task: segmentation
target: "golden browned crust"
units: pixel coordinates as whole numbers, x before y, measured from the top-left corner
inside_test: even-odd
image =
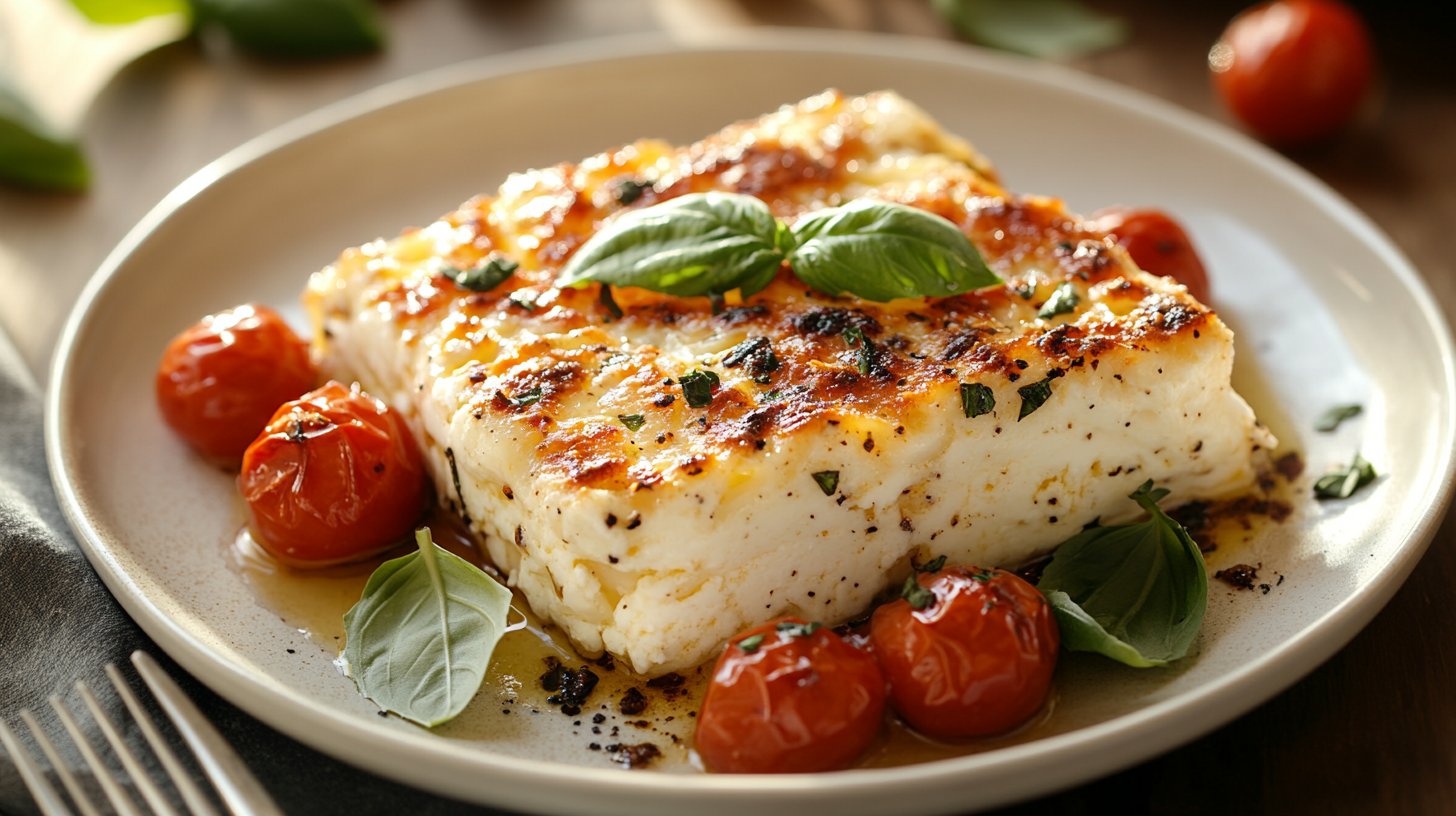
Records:
[[[1106,235],[1067,211],[1059,200],[1008,194],[985,165],[952,180],[901,187],[893,200],[941,215],[961,227],[1006,285],[956,296],[875,303],[814,292],[784,268],[769,288],[714,315],[707,298],[677,298],[632,288],[615,290],[621,318],[599,300],[599,287],[554,290],[556,273],[576,249],[616,214],[693,192],[716,190],[753,194],[766,202],[777,217],[790,220],[826,202],[848,183],[846,166],[872,158],[849,128],[818,156],[762,138],[746,122],[688,148],[673,150],[650,140],[531,175],[529,189],[504,192],[515,197],[511,217],[504,220],[490,197],[476,197],[444,220],[471,237],[444,259],[462,269],[495,252],[506,252],[522,265],[515,276],[489,293],[463,291],[442,274],[403,276],[376,291],[377,304],[407,332],[449,324],[452,334],[439,342],[481,343],[473,328],[487,316],[507,311],[542,334],[578,333],[586,342],[569,349],[542,340],[478,365],[468,400],[473,416],[539,433],[537,472],[588,487],[644,489],[663,478],[612,416],[638,413],[670,420],[657,426],[694,429],[717,450],[751,454],[769,439],[855,414],[894,419],[971,381],[1031,382],[1084,366],[1095,368],[1106,355],[1197,337],[1214,314],[1177,287],[1143,274]],[[613,337],[669,328],[698,336],[732,330],[767,339],[778,366],[728,365],[723,354],[702,364],[726,376],[758,378],[746,387],[718,387],[707,410],[688,408],[681,388],[648,362],[662,352],[644,347],[625,349]],[[633,372],[616,388],[615,403],[599,422],[558,428],[557,412],[591,385],[592,374],[617,364]],[[1059,284],[1070,281],[1084,294],[1076,312],[1041,321],[1035,314]],[[857,327],[873,346],[867,355],[850,346],[842,332]],[[709,463],[685,461],[677,469],[689,475]],[[519,396],[537,390],[539,402],[518,405]],[[504,383],[487,384],[491,373],[510,372]]]

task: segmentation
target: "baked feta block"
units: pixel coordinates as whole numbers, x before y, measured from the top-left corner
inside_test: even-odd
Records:
[[[1114,242],[1052,199],[1008,194],[985,159],[893,92],[851,98],[830,91],[680,149],[648,139],[585,160],[511,176],[496,195],[476,198],[431,226],[351,250],[312,279],[307,294],[327,372],[360,385],[405,414],[429,461],[440,497],[484,536],[489,555],[540,615],[564,629],[587,656],[610,652],[647,675],[699,665],[738,630],[784,614],[835,624],[859,614],[915,560],[945,554],[952,562],[1006,567],[1044,554],[1094,519],[1115,524],[1137,511],[1126,496],[1148,478],[1173,491],[1174,501],[1231,497],[1252,486],[1257,451],[1275,444],[1230,385],[1234,336],[1215,314],[1173,281],[1144,274]],[[598,288],[557,289],[556,275],[575,249],[622,211],[709,189],[755,194],[784,220],[864,196],[931,210],[961,227],[1006,285],[957,296],[876,303],[814,292],[786,270],[760,294],[719,304],[622,287],[605,303]],[[513,276],[487,292],[460,288],[452,274],[495,258],[520,264]],[[695,398],[679,381],[693,371],[713,372],[719,382]]]

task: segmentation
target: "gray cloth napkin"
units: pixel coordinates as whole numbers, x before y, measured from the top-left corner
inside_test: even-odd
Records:
[[[24,742],[35,747],[18,714],[26,708],[33,712],[74,769],[86,767],[46,702],[51,694],[61,695],[94,745],[104,746],[104,740],[72,688],[76,680],[86,681],[116,723],[131,722],[101,667],[111,661],[122,667],[143,699],[151,700],[126,659],[134,649],[144,649],[162,661],[268,788],[287,814],[480,814],[492,812],[426,794],[378,778],[321,755],[277,733],[218,697],[175,666],[122,610],[79,549],[58,506],[50,482],[43,446],[41,394],[9,340],[0,332],[0,718],[14,726]],[[38,814],[9,757],[0,748],[0,815]],[[160,781],[163,777],[134,726],[123,731]]]

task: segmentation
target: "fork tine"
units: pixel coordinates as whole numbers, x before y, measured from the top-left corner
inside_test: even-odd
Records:
[[[46,779],[30,753],[20,743],[10,728],[4,721],[0,721],[0,742],[11,756],[26,786],[30,791],[43,816],[73,816],[55,790]]]
[[[129,685],[114,664],[108,663],[104,668],[113,685],[149,744],[177,788],[188,808],[196,816],[218,816],[207,796],[193,780],[191,774],[182,764],[176,754],[172,751]]]
[[[195,754],[228,809],[236,816],[285,816],[241,759],[170,676],[145,652],[139,650],[132,653],[131,658],[142,679]]]
[[[57,714],[67,732],[87,763],[106,796],[119,816],[143,816],[101,760],[57,695],[52,695],[49,699],[50,704]]]
[[[81,787],[73,774],[31,712],[27,709],[22,711],[20,715],[65,788],[77,810],[84,816],[102,816],[91,799]]]
[[[125,742],[103,710],[90,689],[83,681],[77,681],[75,687],[92,716],[144,799],[157,816],[178,816],[176,811]]]

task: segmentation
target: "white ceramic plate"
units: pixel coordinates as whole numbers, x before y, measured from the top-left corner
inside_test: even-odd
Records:
[[[251,714],[311,746],[369,770],[440,793],[519,809],[629,813],[789,813],[812,805],[847,814],[965,811],[1049,792],[1145,759],[1225,723],[1279,692],[1331,655],[1373,617],[1414,567],[1442,515],[1452,480],[1453,360],[1449,333],[1422,282],[1390,240],[1341,198],[1284,159],[1239,135],[1150,98],[1062,69],[932,41],[796,31],[763,33],[711,44],[629,39],[527,52],[460,66],[382,88],[265,135],[205,168],[164,200],[107,259],[72,314],[58,352],[48,413],[48,452],[60,499],[91,560],[122,604],[177,662]],[[1216,582],[1198,654],[1173,670],[1132,671],[1098,658],[1064,660],[1055,724],[1042,739],[967,757],[894,769],[768,778],[625,772],[508,737],[481,742],[431,734],[376,713],[297,630],[260,606],[220,555],[240,518],[230,478],[198,462],[161,424],[151,399],[154,365],[169,336],[209,311],[256,299],[292,310],[307,275],[346,247],[430,221],[475,192],[492,190],[510,171],[573,160],[647,134],[686,142],[833,85],[849,92],[896,88],[992,157],[1013,190],[1059,195],[1083,213],[1111,203],[1161,206],[1185,220],[1211,269],[1216,305],[1238,333],[1239,385],[1279,435],[1317,470],[1362,451],[1384,475],[1352,501],[1300,504],[1293,518],[1214,558],[1257,562],[1286,580],[1269,594],[1235,593]],[[1362,402],[1367,412],[1332,435],[1308,430],[1319,411],[1341,402]]]

